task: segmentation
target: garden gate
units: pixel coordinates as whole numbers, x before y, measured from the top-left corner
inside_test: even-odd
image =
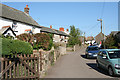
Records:
[[[21,80],[33,79],[37,80],[35,79],[39,79],[39,57],[32,54],[31,55],[27,55],[23,54],[25,55],[20,54],[20,56],[18,53],[17,55],[13,55],[5,56],[1,58],[1,72],[2,74],[1,79],[4,80],[16,80],[20,79]]]

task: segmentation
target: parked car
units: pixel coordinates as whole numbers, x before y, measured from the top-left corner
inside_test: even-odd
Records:
[[[88,46],[86,49],[86,50],[85,54],[86,58],[96,58],[97,56],[97,52],[98,54],[99,50],[98,46]]]
[[[116,75],[120,75],[120,49],[101,49],[98,54],[96,62],[98,68],[100,68],[100,67],[108,71],[109,75],[112,76]]]

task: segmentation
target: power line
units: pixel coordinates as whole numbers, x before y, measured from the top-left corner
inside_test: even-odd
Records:
[[[98,25],[99,23],[100,22],[97,23],[87,30],[86,32],[92,29]]]
[[[97,25],[101,22],[99,22],[97,23],[87,30],[86,33],[91,35],[92,32],[91,31],[97,27],[99,26]]]
[[[104,11],[105,5],[105,0],[104,1],[103,6],[101,12],[101,19],[102,19]]]

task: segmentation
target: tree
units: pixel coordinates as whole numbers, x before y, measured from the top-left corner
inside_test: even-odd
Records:
[[[118,44],[118,41],[116,40],[118,40],[116,36],[113,36],[113,34],[109,34],[111,35],[108,35],[105,41],[106,42],[102,44],[105,44],[105,47],[108,48],[117,48]]]
[[[77,44],[81,45],[81,43],[79,39],[80,36],[82,32],[77,28],[76,29],[74,25],[72,26],[70,26],[70,36],[68,41],[68,45],[69,45],[73,46]]]

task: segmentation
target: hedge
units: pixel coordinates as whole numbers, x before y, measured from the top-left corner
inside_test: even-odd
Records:
[[[4,38],[0,38],[2,39],[2,55],[6,55],[15,54],[32,54],[33,53],[33,49],[31,45],[28,43],[23,41],[17,40],[13,40]]]

